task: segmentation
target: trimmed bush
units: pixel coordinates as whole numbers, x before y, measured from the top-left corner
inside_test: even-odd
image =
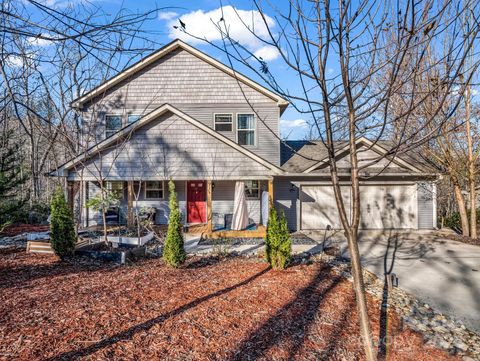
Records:
[[[169,183],[169,206],[170,210],[168,227],[166,239],[163,252],[163,260],[169,265],[173,267],[178,267],[183,264],[186,258],[186,254],[184,248],[184,244],[181,219],[181,213],[178,205],[177,194],[176,194],[174,182],[170,180]]]
[[[283,211],[280,217],[278,214],[274,206],[270,211],[267,227],[267,232],[265,241],[266,249],[266,258],[273,269],[285,269],[289,264],[291,257],[292,244],[286,220]]]
[[[51,202],[50,240],[52,248],[57,256],[63,259],[63,258],[73,255],[77,236],[76,235],[75,227],[72,213],[68,206],[61,188],[59,186],[55,192]]]

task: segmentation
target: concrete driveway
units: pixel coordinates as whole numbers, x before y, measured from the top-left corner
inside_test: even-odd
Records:
[[[414,295],[419,299],[441,312],[463,321],[471,329],[480,332],[480,247],[449,240],[444,237],[445,233],[438,231],[392,232],[387,231],[381,232],[362,232],[359,244],[363,266],[380,277],[389,272],[394,273],[398,276],[399,287]],[[333,236],[325,243],[337,243],[341,250],[343,255],[348,256],[346,241],[342,241],[340,237]],[[323,242],[325,235],[321,232],[309,235],[319,242]]]

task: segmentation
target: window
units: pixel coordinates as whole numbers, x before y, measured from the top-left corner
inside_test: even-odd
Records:
[[[246,197],[250,199],[258,199],[260,194],[260,192],[259,181],[251,180],[247,181],[245,181],[245,189]]]
[[[118,181],[114,182],[107,182],[106,185],[107,190],[115,194],[117,197],[120,200],[124,198],[124,182]]]
[[[128,124],[130,124],[136,121],[142,117],[139,115],[128,115],[128,119],[127,120]]]
[[[145,198],[148,199],[163,199],[164,197],[163,181],[148,181],[146,182],[145,183]]]
[[[121,129],[122,125],[122,119],[121,115],[106,115],[105,119],[106,131],[106,137],[109,137]]]
[[[215,131],[230,132],[231,132],[233,128],[233,121],[232,117],[233,118],[232,114],[215,114],[214,123],[214,125]]]
[[[237,114],[237,140],[238,144],[243,145],[255,145],[255,121],[254,114]]]

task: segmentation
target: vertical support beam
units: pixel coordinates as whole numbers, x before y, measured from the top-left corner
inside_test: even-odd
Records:
[[[269,201],[269,207],[272,208],[274,203],[273,201],[274,197],[273,188],[273,179],[269,179],[268,181],[268,185]]]
[[[133,203],[134,196],[133,181],[129,180],[127,184],[127,226],[129,227],[133,227],[134,225]]]
[[[84,181],[84,188],[83,186],[84,192],[84,226],[87,227],[89,226],[89,210],[87,206],[87,205],[89,198],[89,194],[88,196],[89,190],[89,183],[88,181]]]
[[[72,181],[67,181],[67,200],[68,206],[69,208],[73,215],[74,207],[74,182]]]
[[[212,180],[207,180],[207,232],[210,233],[213,231],[212,216]]]

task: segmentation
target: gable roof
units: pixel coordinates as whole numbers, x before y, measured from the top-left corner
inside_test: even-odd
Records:
[[[328,164],[328,152],[324,143],[320,141],[296,141],[292,142],[288,141],[283,145],[281,166],[286,172],[309,174],[323,165]],[[432,173],[432,169],[418,156],[410,152],[401,152],[393,157],[385,156],[393,163],[398,165],[403,168],[399,172],[420,174],[427,173]],[[359,146],[363,145],[371,149],[381,155],[388,154],[388,150],[394,145],[387,141],[379,141],[375,143],[364,137],[359,137],[356,142]],[[336,156],[349,151],[349,145],[347,141],[335,141]],[[292,147],[296,152],[291,149]]]
[[[160,59],[175,50],[180,48],[211,65],[268,97],[277,102],[282,111],[288,106],[289,102],[285,99],[274,92],[252,80],[246,76],[236,71],[208,55],[178,39],[176,39],[158,50],[147,56],[111,78],[82,96],[72,101],[71,105],[75,108],[80,108],[87,102],[97,96],[104,93],[110,88],[138,72],[150,64]]]
[[[169,104],[164,104],[144,116],[138,120],[129,124],[112,135],[96,144],[81,154],[52,171],[48,174],[59,176],[66,176],[65,172],[81,162],[89,159],[127,135],[150,122],[166,112],[171,112],[229,146],[276,173],[280,174],[284,172],[281,168],[271,163],[247,149],[239,145],[230,139],[212,129],[201,122],[195,119]]]

